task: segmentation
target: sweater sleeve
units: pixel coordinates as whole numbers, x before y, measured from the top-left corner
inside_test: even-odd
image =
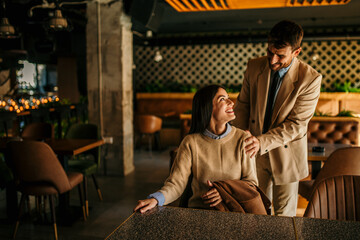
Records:
[[[249,155],[245,153],[245,146],[244,141],[243,144],[241,146],[242,149],[241,150],[243,158],[242,159],[242,163],[241,170],[242,168],[241,180],[245,180],[250,182],[258,186],[258,181],[257,177],[256,168],[255,157],[251,158],[250,157]]]
[[[164,205],[171,203],[180,197],[184,191],[188,182],[189,177],[191,173],[192,162],[191,157],[191,150],[189,142],[191,136],[189,135],[184,138],[184,140],[180,145],[175,159],[172,167],[170,175],[166,180],[163,187],[159,191],[164,195],[165,199]]]

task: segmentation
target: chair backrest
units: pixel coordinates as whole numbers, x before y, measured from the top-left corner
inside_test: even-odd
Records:
[[[49,108],[38,108],[36,109],[30,109],[30,121],[33,122],[42,122],[49,121],[50,119],[50,115]]]
[[[52,138],[54,138],[54,129],[53,125],[49,123],[36,122],[26,125],[21,135],[22,138],[25,138],[33,140],[42,140]]]
[[[71,125],[65,137],[65,138],[70,139],[99,139],[99,134],[97,125],[88,123],[77,123],[72,125]],[[93,149],[86,152],[92,155],[93,155],[94,159],[97,163],[99,166],[100,162],[100,147]]]
[[[360,147],[350,147],[336,150],[327,160],[315,180],[309,203],[304,215],[306,217],[343,220],[355,220],[360,221]]]
[[[137,127],[137,128],[140,133],[147,134],[152,134],[156,132],[161,130],[162,124],[162,119],[153,115],[137,115],[136,119]]]
[[[71,188],[68,178],[62,166],[50,146],[43,142],[35,141],[14,141],[7,144],[7,149],[15,176],[20,182],[27,183],[39,183],[44,182],[52,184],[57,189],[60,194],[70,190]]]
[[[72,139],[99,139],[99,135],[97,125],[93,124],[85,123],[78,123],[71,125],[65,137],[65,138]]]

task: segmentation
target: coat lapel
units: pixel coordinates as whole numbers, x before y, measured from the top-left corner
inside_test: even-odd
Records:
[[[270,81],[270,76],[271,72],[269,66],[268,68],[268,63],[266,60],[266,64],[263,66],[262,71],[258,76],[257,83],[257,102],[258,100],[257,107],[257,111],[259,115],[259,124],[262,129],[263,125],[265,114],[269,89]]]
[[[271,124],[272,126],[274,122],[283,106],[286,104],[286,100],[288,99],[295,87],[294,84],[298,79],[298,66],[299,62],[298,62],[297,58],[294,58],[292,65],[288,71],[285,75],[283,79],[277,96],[275,102],[272,117]]]

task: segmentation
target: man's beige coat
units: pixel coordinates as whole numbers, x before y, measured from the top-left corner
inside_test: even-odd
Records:
[[[275,184],[278,185],[298,181],[308,175],[307,152],[307,129],[308,123],[314,113],[320,93],[320,89],[322,76],[310,66],[295,58],[290,68],[284,77],[275,102],[269,131],[262,135],[262,131],[270,82],[271,70],[266,56],[249,61],[244,77],[243,85],[235,106],[236,119],[233,121],[233,125],[245,130],[249,129],[251,133],[259,139],[260,143],[260,149],[256,161],[261,161],[268,152]]]

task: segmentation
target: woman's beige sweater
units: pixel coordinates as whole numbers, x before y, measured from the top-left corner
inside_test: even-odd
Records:
[[[255,160],[246,155],[244,148],[245,144],[246,132],[232,126],[232,130],[228,135],[221,139],[216,140],[202,134],[189,134],[184,138],[179,147],[176,158],[172,167],[170,175],[164,184],[160,191],[165,197],[165,204],[169,204],[179,198],[185,190],[189,176],[192,171],[193,175],[191,186],[193,194],[189,201],[188,207],[201,208],[210,208],[202,202],[201,196],[208,191],[207,180],[213,181],[241,179],[257,184]]]

